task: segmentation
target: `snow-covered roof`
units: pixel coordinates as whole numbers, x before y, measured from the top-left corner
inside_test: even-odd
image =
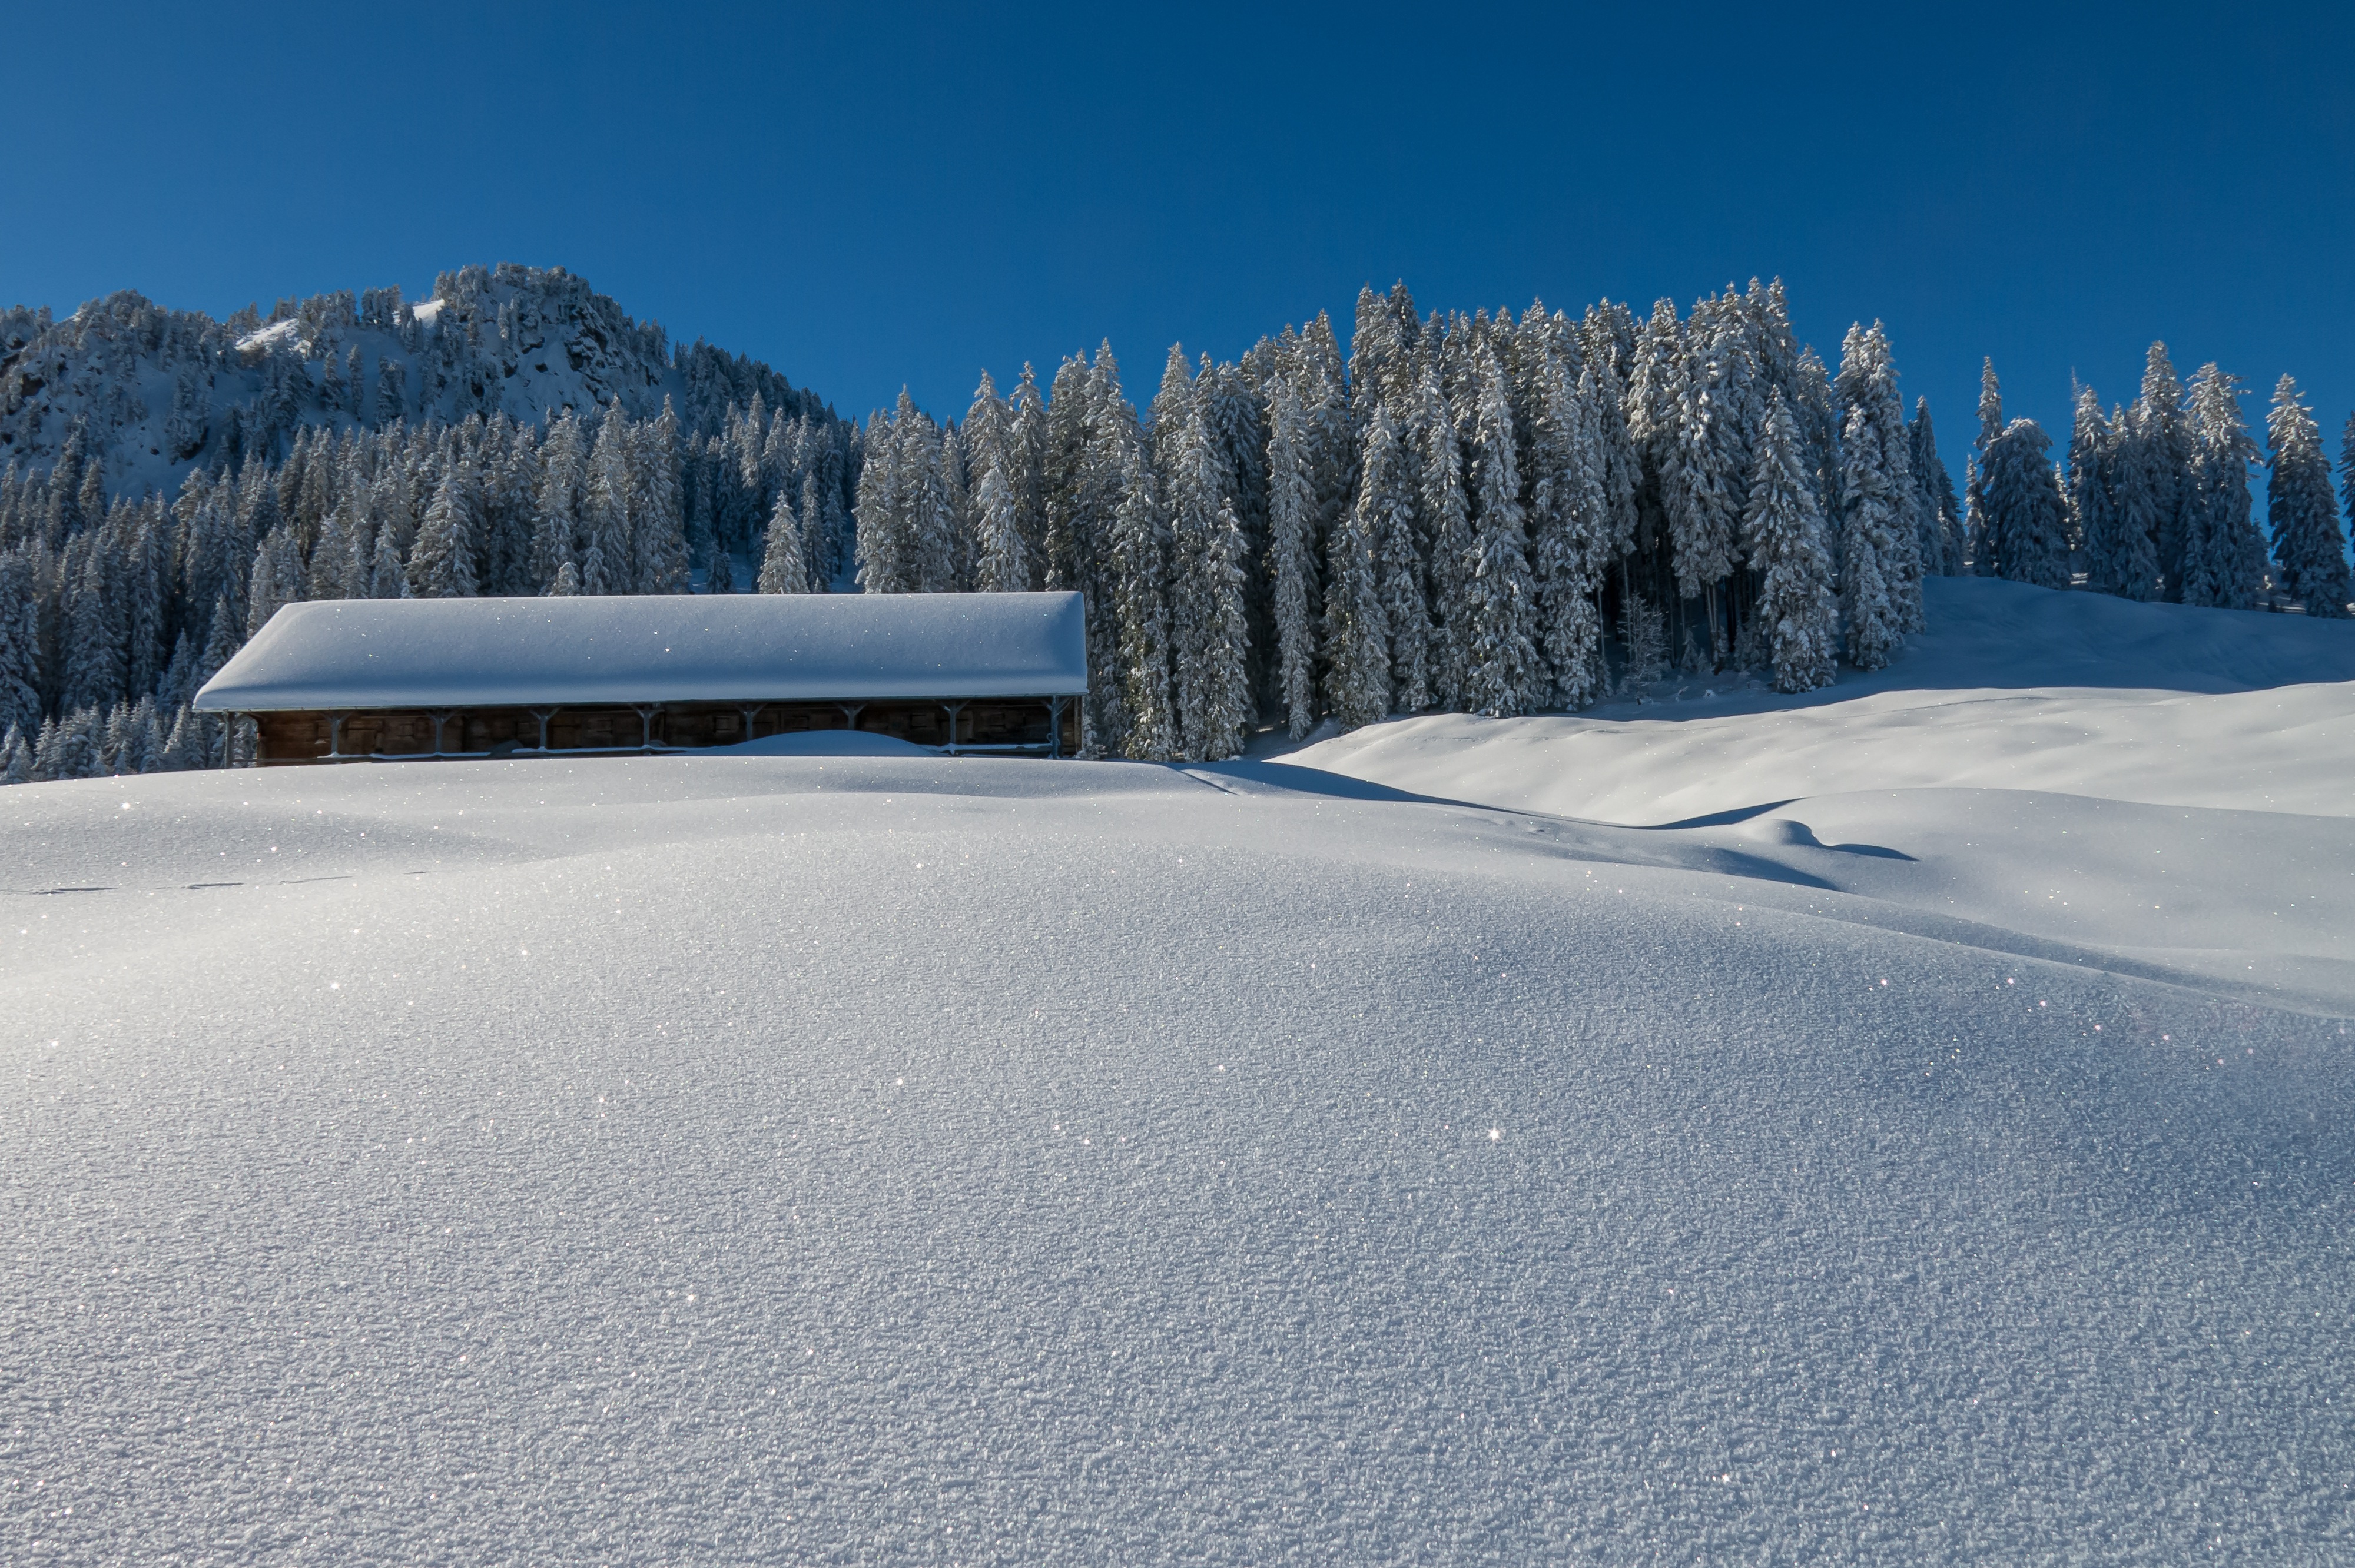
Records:
[[[657,596],[454,599],[361,599],[302,602],[282,607],[197,695],[196,707],[213,712],[420,707],[565,705],[699,701],[874,700],[1075,695],[1086,691],[1083,605],[1076,592],[1012,594]]]

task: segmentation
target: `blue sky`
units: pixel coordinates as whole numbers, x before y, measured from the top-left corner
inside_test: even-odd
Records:
[[[1851,319],[1887,321],[1907,394],[1928,394],[1958,481],[1982,355],[1994,355],[2010,409],[2065,433],[2073,374],[2114,400],[2131,397],[2146,344],[2163,336],[2183,373],[2211,358],[2248,381],[2254,426],[2280,372],[2298,376],[2332,440],[2355,397],[2355,315],[2346,305],[2355,130],[2347,10],[2115,7],[1414,7],[620,6],[352,8],[48,6],[11,17],[9,240],[0,247],[0,299],[61,309],[121,286],[219,315],[250,301],[395,282],[421,294],[440,269],[506,260],[570,267],[638,314],[762,358],[856,414],[908,387],[934,411],[960,413],[982,366],[1000,376],[1110,337],[1135,393],[1148,393],[1172,340],[1225,357],[1323,307],[1344,327],[1359,284],[1405,279],[1425,309],[1693,296],[1754,273],[1785,278],[1801,333],[1829,353]]]

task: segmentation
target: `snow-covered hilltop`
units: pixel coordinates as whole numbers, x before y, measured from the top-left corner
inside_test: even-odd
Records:
[[[0,461],[29,469],[51,466],[79,429],[85,459],[102,462],[109,492],[135,497],[150,489],[172,491],[192,466],[234,465],[250,452],[279,458],[292,437],[307,429],[378,429],[397,422],[457,424],[472,415],[538,424],[562,408],[586,414],[618,401],[633,418],[652,418],[668,397],[688,431],[719,429],[730,405],[747,408],[757,395],[770,410],[831,418],[826,404],[766,366],[698,342],[673,352],[659,323],[639,321],[567,270],[505,263],[442,273],[429,300],[410,303],[396,286],[281,301],[266,318],[251,306],[221,323],[201,313],[169,311],[128,290],[89,303],[63,321],[23,306],[0,313]]]

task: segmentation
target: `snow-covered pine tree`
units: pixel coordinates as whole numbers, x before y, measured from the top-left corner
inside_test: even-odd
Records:
[[[1885,668],[1903,638],[1889,580],[1889,556],[1902,496],[1883,464],[1873,425],[1863,408],[1850,408],[1842,434],[1840,493],[1843,499],[1838,599],[1845,628],[1848,662],[1860,671]]]
[[[2261,456],[2240,411],[2238,382],[2211,363],[2201,367],[2188,388],[2185,425],[2191,450],[2190,473],[2186,491],[2182,603],[2240,609],[2254,608],[2264,589],[2267,565],[2264,543],[2253,519],[2248,470]]]
[[[1032,366],[1026,361],[1019,381],[1008,399],[1011,411],[1010,442],[1012,463],[1007,474],[1014,492],[1016,525],[1022,537],[1035,586],[1046,540],[1045,478],[1049,422],[1046,403],[1038,387]]]
[[[579,568],[573,561],[567,560],[560,566],[554,580],[546,591],[549,597],[578,597],[581,593]]]
[[[581,503],[583,544],[579,565],[583,595],[626,594],[633,585],[635,559],[632,507],[633,489],[630,458],[631,425],[617,395],[605,411],[589,459]],[[412,591],[424,598],[413,560],[410,577]]]
[[[1852,325],[1844,343],[1842,367],[1834,390],[1843,408],[1843,541],[1856,538],[1859,506],[1875,514],[1862,524],[1872,534],[1877,564],[1887,593],[1893,629],[1900,637],[1923,629],[1917,488],[1911,471],[1911,442],[1883,325],[1877,320],[1869,330]],[[1874,470],[1873,493],[1867,498],[1852,488],[1852,482],[1867,466]],[[1858,600],[1845,597],[1850,582],[1843,577],[1843,606],[1849,610],[1852,640]],[[1869,450],[1851,451],[1861,441]]]
[[[302,596],[302,564],[291,529],[282,524],[270,531],[257,548],[249,583],[247,636],[259,631],[282,605],[299,600]]]
[[[1518,715],[1542,705],[1549,680],[1534,636],[1537,616],[1535,584],[1528,567],[1526,534],[1511,413],[1506,397],[1504,371],[1493,350],[1484,346],[1475,353],[1476,409],[1474,449],[1474,568],[1468,588],[1470,610],[1466,648],[1467,697],[1474,710],[1495,716]]]
[[[378,599],[412,598],[403,562],[395,546],[391,530],[379,530],[371,563],[365,597]],[[563,565],[575,572],[573,592],[579,592],[577,569],[568,561]]]
[[[2347,559],[2347,535],[2341,530],[2329,466],[2317,422],[2301,399],[2295,380],[2286,374],[2278,380],[2268,421],[2268,514],[2273,551],[2286,590],[2304,600],[2309,616],[2345,619],[2355,594]]]
[[[1327,539],[1324,630],[1327,707],[1345,730],[1380,721],[1389,713],[1391,691],[1387,619],[1382,603],[1377,551],[1385,525],[1385,494],[1391,488],[1387,474],[1377,490],[1370,466],[1354,505]],[[1395,467],[1395,437],[1378,402],[1373,406],[1367,457]]]
[[[1316,606],[1320,599],[1315,536],[1315,490],[1303,413],[1291,378],[1279,375],[1272,381],[1268,449],[1269,500],[1268,571],[1271,577],[1273,632],[1276,641],[1276,680],[1292,739],[1306,736],[1316,721]]]
[[[1686,372],[1678,389],[1674,446],[1662,465],[1662,492],[1669,527],[1673,563],[1678,594],[1686,599],[1707,599],[1711,639],[1722,634],[1716,591],[1733,568],[1733,539],[1741,519],[1751,463],[1750,447],[1759,414],[1751,402],[1756,369],[1742,313],[1731,295],[1698,303],[1688,326]]]
[[[1448,710],[1469,707],[1470,656],[1474,614],[1473,581],[1476,567],[1470,505],[1455,416],[1445,398],[1436,360],[1436,328],[1425,340],[1434,351],[1424,360],[1417,384],[1416,427],[1420,442],[1421,511],[1427,535],[1428,602],[1433,619],[1430,672],[1433,705]]]
[[[1416,540],[1412,467],[1387,404],[1378,401],[1369,415],[1359,461],[1359,487],[1355,512],[1367,520],[1368,538],[1373,556],[1384,626],[1389,641],[1388,700],[1399,712],[1418,712],[1431,704],[1428,661],[1431,627],[1423,580],[1423,562]]]
[[[731,595],[736,592],[735,565],[731,552],[723,547],[715,546],[710,553],[705,592],[711,594]],[[773,539],[763,544],[774,544]]]
[[[2068,460],[2067,496],[2082,542],[2088,589],[2132,599],[2147,599],[2156,588],[2157,570],[2148,531],[2139,519],[2129,519],[2124,502],[2128,488],[2126,432],[2104,414],[2098,397],[2091,387],[2081,387],[2077,392]]]
[[[2056,589],[2070,588],[2064,500],[2049,457],[2051,440],[2035,420],[2023,418],[2012,420],[1984,450],[1979,485],[1984,533],[1980,545],[1980,571],[2008,579]]]
[[[1123,492],[1109,541],[1113,609],[1118,620],[1119,645],[1132,723],[1124,743],[1124,754],[1136,759],[1159,760],[1177,755],[1181,746],[1175,704],[1170,529],[1164,514],[1156,477],[1143,442],[1130,444],[1123,457]]]
[[[64,617],[62,705],[69,710],[110,705],[123,694],[127,676],[125,642],[119,607],[110,602],[106,581],[105,558],[100,548],[80,554],[80,569],[70,569]],[[69,549],[69,562],[80,552]]]
[[[1831,562],[1824,543],[1825,528],[1816,499],[1816,485],[1796,422],[1779,393],[1774,394],[1761,437],[1743,524],[1745,550],[1762,579],[1756,613],[1764,627],[1776,690],[1800,693],[1832,683],[1835,677],[1834,648],[1838,629]]]
[[[1244,606],[1241,543],[1231,506],[1223,497],[1209,433],[1198,403],[1189,409],[1167,480],[1171,533],[1171,631],[1178,742],[1181,757],[1215,761],[1240,752],[1252,715],[1246,659],[1248,630]]]
[[[983,592],[1021,592],[1028,589],[1031,577],[1026,545],[1018,526],[1014,487],[1007,475],[1010,455],[1002,445],[990,454],[980,475],[974,497],[979,551],[975,587]]]
[[[1602,458],[1594,429],[1595,378],[1582,368],[1574,388],[1568,379],[1566,365],[1548,345],[1531,344],[1530,385],[1536,399],[1530,422],[1530,456],[1536,466],[1533,482],[1525,477],[1532,567],[1538,592],[1537,638],[1550,673],[1548,698],[1556,705],[1578,708],[1600,695],[1600,622],[1596,604],[1603,521]]]
[[[2155,512],[2153,544],[2168,601],[2182,603],[2187,564],[2183,555],[2198,503],[2192,485],[2190,439],[2185,423],[2184,393],[2163,342],[2154,342],[2147,352],[2146,371],[2129,419],[2143,474]]]
[[[473,507],[470,487],[454,461],[437,485],[407,567],[412,596],[421,599],[475,597],[478,589],[473,565]]]
[[[795,594],[809,591],[810,577],[803,539],[803,528],[786,492],[781,488],[769,521],[762,559],[757,579],[757,591],[765,594]]]
[[[1937,450],[1934,430],[1925,397],[1918,397],[1910,430],[1913,467],[1923,506],[1923,557],[1927,570],[1931,562],[1939,575],[1958,576],[1964,571],[1965,551],[1960,508],[1951,475]]]
[[[44,673],[38,631],[39,611],[31,563],[21,549],[0,554],[0,720],[31,734],[37,731],[41,717],[40,690]]]
[[[896,430],[881,412],[871,414],[867,426],[866,459],[860,469],[854,514],[857,530],[856,550],[858,585],[868,593],[913,592],[913,564],[905,528],[906,506]]]
[[[689,564],[678,463],[678,422],[669,397],[666,397],[660,414],[633,430],[630,442],[634,590],[643,594],[681,594],[688,591]]]

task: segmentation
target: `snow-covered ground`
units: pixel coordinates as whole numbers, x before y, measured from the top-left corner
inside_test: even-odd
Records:
[[[1743,695],[1570,719],[1408,721],[1269,759],[1200,769],[902,756],[726,755],[156,776],[0,791],[8,919],[0,927],[0,1148],[6,1155],[0,1555],[16,1561],[1055,1562],[2344,1562],[2355,1550],[2355,1230],[2347,694],[2355,628],[1942,584],[1935,632],[1892,672],[1802,701]]]

